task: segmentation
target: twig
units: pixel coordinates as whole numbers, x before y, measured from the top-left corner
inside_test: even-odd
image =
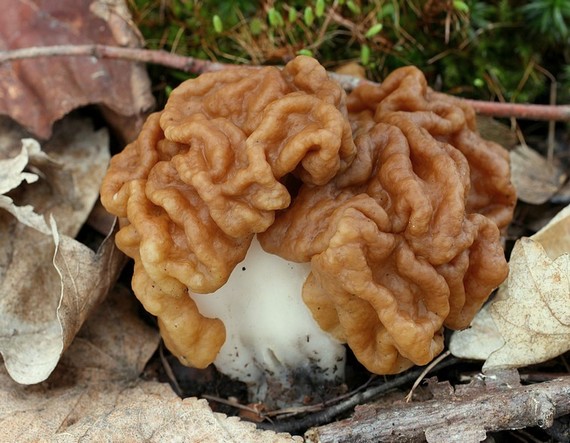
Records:
[[[518,119],[539,120],[550,120],[561,121],[570,120],[570,105],[548,105],[526,104],[492,102],[468,99],[463,100],[472,106],[477,113],[497,117],[503,117],[508,118],[513,117]]]
[[[375,378],[374,376],[368,379],[364,384],[351,391],[328,400],[318,403],[306,406],[284,408],[263,413],[263,417],[268,417],[273,416],[279,419],[286,417],[289,417],[303,413],[319,411],[348,398],[366,389]]]
[[[0,51],[0,63],[40,57],[73,56],[89,56],[98,58],[119,59],[160,65],[196,74],[230,68],[235,65],[224,64],[182,56],[161,50],[154,50],[93,44],[94,45],[63,45],[36,47],[31,47],[7,51]]]
[[[202,394],[201,397],[207,400],[222,404],[229,406],[258,415],[270,421],[272,421],[261,412],[251,407],[242,404],[237,401],[225,399],[220,397],[207,394]]]
[[[408,394],[406,395],[405,400],[407,402],[411,402],[413,394],[415,390],[428,373],[440,362],[450,355],[451,355],[451,351],[448,350],[440,355],[428,365],[416,380],[412,386]]]
[[[32,47],[7,51],[0,51],[0,63],[40,57],[69,56],[89,56],[99,58],[119,59],[154,64],[181,70],[185,72],[197,74],[231,68],[236,66],[234,65],[207,61],[179,55],[165,51],[111,46],[93,44],[95,45],[65,45],[38,47]],[[498,117],[512,117],[520,119],[561,121],[570,120],[570,105],[538,105],[491,102],[465,99],[478,113]],[[352,76],[331,74],[346,90],[353,90],[359,83],[367,81]]]
[[[229,399],[225,399],[220,397],[204,394],[201,397],[207,400],[234,407],[238,409],[254,413],[257,416],[261,419],[260,421],[266,420],[271,423],[273,423],[272,417],[278,420],[310,412],[320,411],[332,405],[352,396],[361,391],[367,388],[376,377],[377,376],[372,376],[364,384],[349,392],[326,401],[306,406],[291,407],[268,411],[261,410],[257,410],[246,405],[241,404],[237,400]]]
[[[180,397],[184,396],[183,395],[182,389],[181,389],[176,377],[169,363],[164,354],[164,345],[162,341],[159,347],[159,351],[160,359],[166,374],[175,393]]]
[[[346,400],[328,408],[302,418],[298,419],[282,421],[276,421],[274,424],[264,423],[257,424],[259,428],[272,430],[276,432],[287,432],[295,434],[303,431],[309,428],[334,421],[336,417],[351,410],[356,406],[367,402],[384,394],[409,383],[416,379],[424,370],[420,368],[402,374],[391,380],[358,393]],[[439,364],[434,370],[439,370],[457,363],[458,359],[452,358]]]
[[[517,386],[513,387],[499,386],[483,388],[479,385],[466,389],[460,390],[456,387],[455,394],[415,403],[403,403],[389,407],[382,407],[371,405],[364,406],[350,419],[334,422],[310,430],[305,434],[306,442],[362,443],[402,441],[452,441],[470,442],[481,441],[487,432],[538,426],[545,428],[552,426],[554,418],[570,413],[570,377],[564,377],[557,380],[526,386]]]

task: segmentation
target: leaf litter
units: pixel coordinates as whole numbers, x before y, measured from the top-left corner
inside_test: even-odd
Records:
[[[558,213],[547,225],[534,235],[528,238],[524,237],[517,241],[511,254],[509,278],[499,289],[497,296],[478,313],[470,329],[453,333],[449,348],[456,357],[486,360],[483,369],[521,367],[546,361],[563,354],[570,349],[570,205]]]
[[[2,160],[0,168],[10,173],[1,176],[0,188],[9,194],[0,196],[4,211],[0,211],[0,229],[4,234],[0,239],[0,294],[0,350],[9,373],[18,382],[26,384],[42,382],[53,371],[62,353],[69,345],[82,324],[92,310],[106,295],[120,270],[123,258],[115,248],[112,238],[107,239],[96,253],[74,239],[88,216],[98,196],[98,188],[109,160],[108,134],[105,130],[94,130],[88,122],[70,117],[59,124],[56,134],[42,152],[36,140],[24,139],[21,152],[16,156]],[[11,144],[4,144],[0,149],[0,155],[6,157]]]
[[[138,315],[136,300],[126,288],[117,286],[106,301],[95,310],[63,357],[57,369],[46,382],[32,386],[17,385],[4,370],[0,368],[0,423],[5,441],[37,441],[72,442],[81,440],[96,441],[198,441],[205,442],[247,441],[253,443],[302,441],[283,434],[257,430],[253,424],[212,412],[206,401],[193,398],[180,400],[167,384],[143,380],[140,375],[146,363],[155,351],[160,339],[156,329],[146,324]]]
[[[78,57],[43,57],[0,64],[0,114],[9,116],[28,130],[34,136],[41,139],[48,139],[52,132],[52,124],[71,111],[85,105],[96,104],[111,126],[126,140],[133,138],[140,128],[146,114],[154,103],[150,88],[150,81],[143,65],[121,60],[100,60],[90,56]],[[97,44],[137,47],[142,45],[140,34],[130,19],[126,3],[122,0],[86,0],[26,1],[0,0],[0,49],[5,50],[39,46]]]
[[[567,176],[561,163],[553,159],[549,160],[536,151],[526,145],[519,145],[510,151],[511,177],[513,183],[517,190],[517,195],[520,200],[527,203],[538,205],[548,202],[560,190],[567,179]]]

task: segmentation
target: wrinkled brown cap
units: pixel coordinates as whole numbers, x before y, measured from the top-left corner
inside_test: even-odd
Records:
[[[101,199],[107,209],[122,219],[122,228],[116,238],[117,245],[128,255],[135,259],[134,290],[148,311],[158,316],[162,333],[168,346],[184,363],[202,367],[211,363],[226,338],[221,321],[202,318],[187,291],[202,293],[213,292],[225,283],[233,269],[244,257],[254,234],[265,230],[273,223],[276,211],[285,209],[291,204],[291,195],[283,182],[288,174],[293,173],[307,183],[322,185],[349,166],[356,153],[347,116],[344,91],[328,78],[324,68],[309,58],[297,58],[282,71],[272,67],[261,69],[239,68],[202,76],[184,83],[173,91],[164,110],[149,117],[138,139],[113,158],[101,190]]]
[[[187,292],[210,293],[225,283],[236,264],[242,260],[255,233],[266,250],[297,262],[312,262],[302,296],[320,327],[349,345],[359,360],[373,373],[394,373],[431,360],[443,348],[442,327],[465,328],[492,290],[508,275],[498,230],[509,224],[516,197],[510,182],[507,153],[499,146],[481,139],[476,132],[473,111],[457,99],[430,91],[421,72],[411,67],[396,71],[380,86],[360,86],[348,97],[313,58],[297,57],[282,70],[241,68],[204,75],[175,88],[164,111],[150,116],[138,139],[113,159],[101,191],[104,206],[123,220],[116,242],[123,251],[136,260],[132,287],[148,311],[158,316],[166,344],[184,363],[200,367],[211,363],[226,338],[222,322],[201,316]]]
[[[515,201],[514,188],[510,185],[507,153],[498,145],[482,140],[475,131],[474,113],[458,100],[429,90],[422,74],[414,67],[399,69],[388,77],[381,86],[361,86],[348,97],[348,108],[358,155],[348,169],[337,174],[331,182],[321,187],[304,186],[293,203],[260,238],[265,249],[291,260],[312,261],[312,272],[304,287],[303,297],[321,327],[348,343],[359,360],[372,372],[383,373],[399,372],[413,364],[426,364],[443,349],[442,326],[464,329],[491,292],[507,276],[507,266],[501,246],[499,229],[510,221]]]

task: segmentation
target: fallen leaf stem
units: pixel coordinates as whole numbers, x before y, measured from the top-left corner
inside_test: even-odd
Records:
[[[98,58],[118,59],[159,65],[183,71],[189,73],[198,74],[231,68],[236,65],[213,62],[180,55],[161,50],[156,50],[93,44],[91,45],[64,45],[32,47],[4,51],[0,51],[0,63],[4,63],[26,59],[42,57],[69,56],[90,56]],[[468,99],[463,99],[468,103],[480,114],[499,117],[534,120],[565,121],[570,120],[570,105],[552,105],[509,103],[494,102]],[[357,77],[330,73],[346,90],[353,90],[359,83],[368,81]]]

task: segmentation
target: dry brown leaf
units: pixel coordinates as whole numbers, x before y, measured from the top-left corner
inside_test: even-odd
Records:
[[[284,434],[256,430],[253,424],[212,412],[206,401],[193,398],[180,400],[167,384],[143,381],[138,377],[146,362],[157,348],[159,337],[157,331],[144,324],[136,313],[136,301],[127,289],[118,287],[85,324],[78,336],[66,353],[57,369],[45,383],[28,387],[15,384],[0,368],[0,423],[3,440],[20,442],[37,441],[75,442],[80,441],[147,441],[151,442],[180,441],[211,443],[237,441],[256,443],[269,442],[275,443],[301,441]]]
[[[518,144],[518,139],[516,133],[509,125],[505,124],[490,116],[479,114],[476,117],[477,128],[482,138],[493,141],[501,145],[505,148],[510,151]]]
[[[570,253],[570,206],[568,206],[559,212],[541,229],[533,235],[530,238],[540,243],[543,247],[547,255],[553,260],[566,253]]]
[[[474,318],[469,328],[461,331],[455,331],[451,336],[449,344],[449,349],[452,354],[459,358],[479,360],[486,360],[493,352],[505,345],[505,341],[498,329],[489,310],[490,303],[484,306],[477,314]]]
[[[495,299],[476,316],[471,329],[453,334],[450,344],[450,349],[455,356],[466,358],[486,359],[484,369],[519,367],[546,361],[570,350],[570,205],[557,215],[541,230],[530,238],[521,238],[516,244],[511,254],[510,265],[510,272],[507,282],[501,288]]]
[[[512,276],[508,281],[508,288],[504,288],[505,293],[491,305],[490,312],[506,344],[491,354],[484,364],[484,369],[511,367],[519,367],[542,362],[558,356],[570,349],[570,254],[564,254],[553,260],[549,257],[540,243],[530,238],[522,238],[516,243],[510,262]]]
[[[22,182],[33,183],[37,181],[39,177],[38,174],[23,171],[28,165],[30,158],[40,155],[45,155],[41,149],[38,142],[33,139],[22,139],[22,145],[20,153],[16,156],[10,159],[0,160],[0,208],[10,213],[21,223],[45,234],[50,234],[51,232],[43,216],[37,214],[31,205],[17,206],[10,197],[5,194],[19,186]]]
[[[45,139],[50,138],[52,124],[74,109],[89,104],[98,104],[109,123],[120,131],[124,138],[130,140],[139,130],[145,114],[153,105],[149,79],[143,65],[121,60],[101,60],[85,57],[43,57],[0,64],[0,114],[8,115],[25,127],[38,138]],[[0,0],[0,51],[38,46],[81,44],[99,44],[136,47],[141,45],[137,30],[132,23],[124,0]]]
[[[520,145],[510,152],[511,168],[511,179],[517,191],[517,196],[521,201],[532,204],[541,204],[549,201],[551,197],[557,193],[566,180],[567,175],[557,162],[548,160],[526,145]]]
[[[50,383],[64,383],[69,386],[71,378],[79,384],[111,382],[131,383],[138,378],[151,356],[157,349],[160,339],[157,329],[146,324],[138,314],[140,307],[136,299],[127,288],[118,284],[110,292],[109,297],[93,311],[90,317],[81,328],[72,345],[64,354],[56,371],[50,378]]]
[[[109,159],[108,136],[105,131],[94,131],[86,121],[67,119],[57,126],[54,137],[45,147],[46,154],[41,154],[33,141],[27,141],[24,150],[17,155],[11,156],[15,149],[8,142],[0,147],[0,155],[6,161],[19,164],[12,174],[3,175],[0,189],[9,190],[21,179],[35,182],[12,189],[9,196],[2,196],[4,210],[0,209],[0,232],[8,234],[0,237],[0,350],[10,375],[20,383],[37,383],[45,379],[55,367],[64,349],[68,347],[89,312],[104,298],[118,273],[123,257],[116,249],[112,239],[106,239],[97,253],[73,239],[83,224],[98,196],[98,190]],[[23,163],[27,156],[29,160],[27,167],[35,173],[23,172]],[[44,219],[45,214],[50,219],[49,223]]]

